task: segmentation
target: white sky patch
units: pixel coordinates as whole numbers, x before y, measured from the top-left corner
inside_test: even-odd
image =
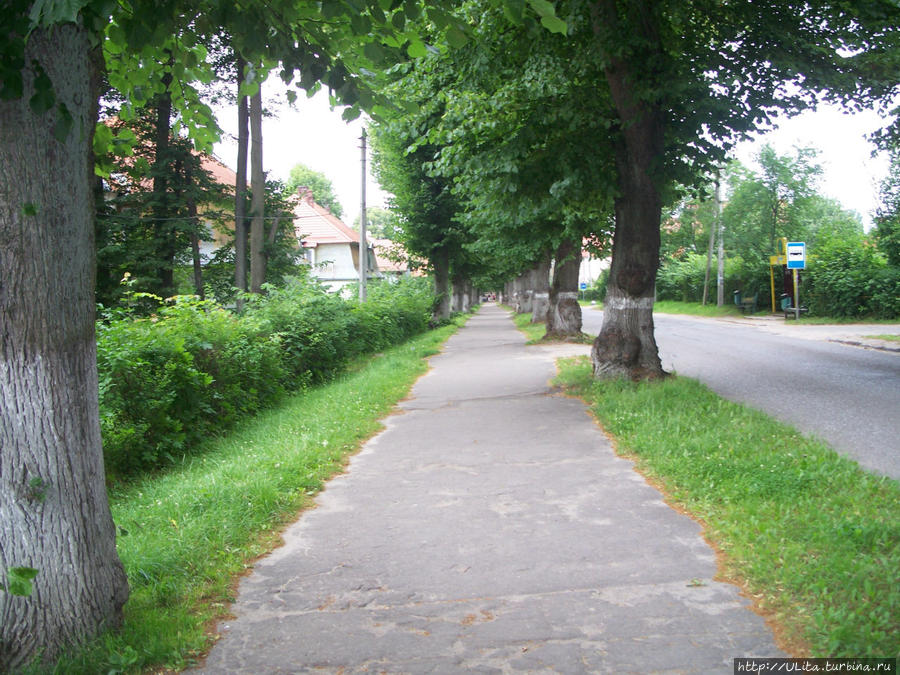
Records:
[[[321,90],[312,98],[308,98],[301,92],[293,108],[286,103],[276,107],[266,100],[267,92],[282,91],[283,86],[277,77],[270,77],[263,86],[264,107],[276,115],[263,119],[263,166],[269,177],[286,181],[291,168],[298,163],[325,174],[332,182],[339,201],[343,208],[342,220],[351,227],[359,214],[361,198],[361,159],[360,138],[364,124],[363,117],[347,124],[341,117],[342,108],[330,109],[327,90]],[[236,107],[216,110],[219,124],[224,130],[223,141],[215,146],[214,154],[229,167],[235,170],[237,162],[237,146],[236,142],[237,118]],[[376,206],[383,207],[385,196],[371,174],[371,153],[367,155],[366,208]]]
[[[819,193],[838,200],[845,209],[856,211],[862,218],[865,228],[869,229],[878,202],[879,186],[889,170],[889,160],[884,152],[872,157],[874,146],[864,137],[889,122],[872,110],[848,115],[835,107],[822,105],[818,111],[811,111],[781,122],[777,128],[752,141],[740,143],[733,153],[741,162],[756,170],[760,169],[752,158],[766,142],[772,145],[780,155],[791,154],[794,147],[812,147],[819,150],[818,162],[824,170],[819,182]]]

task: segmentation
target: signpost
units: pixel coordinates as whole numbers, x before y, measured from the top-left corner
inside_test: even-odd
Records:
[[[580,282],[579,286],[582,296],[582,300],[584,300],[584,292],[587,288],[587,283],[585,282]]]
[[[786,247],[787,268],[793,272],[793,294],[795,319],[799,319],[800,315],[799,286],[799,270],[805,269],[806,255],[806,247],[805,242],[787,242]]]

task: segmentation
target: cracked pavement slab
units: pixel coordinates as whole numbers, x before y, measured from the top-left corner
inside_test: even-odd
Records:
[[[667,507],[660,494],[615,453],[580,401],[553,395],[548,383],[555,371],[552,352],[527,349],[505,312],[489,304],[452,338],[396,414],[319,496],[316,505],[284,533],[285,545],[257,563],[252,574],[242,581],[232,619],[219,626],[220,639],[198,672],[209,673],[629,673],[732,673],[732,659],[741,656],[782,656],[762,618],[752,612],[735,586],[715,581],[715,555],[702,538],[699,524]]]

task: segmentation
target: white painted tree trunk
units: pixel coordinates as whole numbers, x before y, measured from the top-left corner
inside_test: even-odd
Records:
[[[569,338],[581,335],[582,325],[582,314],[578,299],[578,276],[581,259],[580,241],[565,241],[557,248],[553,282],[551,286],[547,316],[547,335],[559,338]]]
[[[532,271],[532,286],[533,290],[532,311],[532,323],[539,323],[546,322],[550,304],[550,270],[552,258],[548,253],[539,261],[537,265]]]
[[[97,74],[87,32],[71,23],[48,30],[38,29],[30,37],[26,53],[25,90],[22,99],[0,102],[0,257],[3,272],[0,285],[0,575],[3,584],[11,567],[37,568],[32,595],[23,597],[0,592],[0,671],[9,672],[39,656],[50,661],[65,647],[119,624],[129,587],[115,548],[115,531],[107,499],[100,434],[94,322],[94,239],[91,144],[96,116]],[[54,139],[55,112],[36,115],[28,104],[33,92],[32,60],[39,62],[52,81],[58,100],[64,103],[72,117],[72,129],[63,143]]]

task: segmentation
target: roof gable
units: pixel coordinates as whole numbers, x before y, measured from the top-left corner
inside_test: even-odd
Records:
[[[314,248],[321,244],[344,243],[359,243],[359,234],[344,223],[327,209],[314,201],[311,192],[308,188],[300,187],[293,211],[294,217],[294,226],[297,237],[305,248]]]

